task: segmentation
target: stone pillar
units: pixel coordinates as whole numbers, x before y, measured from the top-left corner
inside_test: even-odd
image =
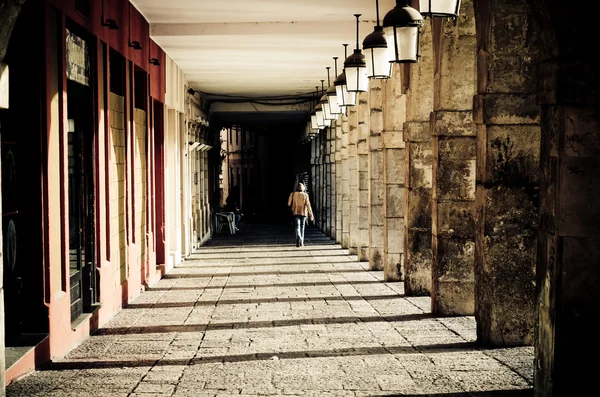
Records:
[[[330,222],[328,226],[328,234],[331,239],[335,240],[336,224],[336,178],[335,155],[336,150],[335,145],[335,140],[337,120],[328,131],[328,145],[329,173],[328,177],[329,187],[329,216]]]
[[[434,112],[430,115],[433,140],[432,235],[432,314],[444,316],[474,314],[475,213],[476,135],[472,117],[472,107],[476,84],[475,71],[475,30],[472,0],[465,0],[461,6],[461,17],[456,22],[443,20],[438,18],[433,20],[433,41],[441,47],[434,52],[435,71],[434,82]]]
[[[536,65],[540,57],[537,27],[528,23],[533,17],[523,2],[522,7],[494,7],[493,17],[477,15],[478,20],[485,21],[478,26],[486,30],[479,41],[477,82],[478,94],[474,101],[474,118],[477,129],[477,175],[476,208],[477,212],[476,259],[476,300],[477,338],[480,343],[495,346],[530,345],[534,339],[535,268],[537,243],[540,148],[541,143],[540,108],[536,101],[537,81]],[[497,22],[511,20],[511,24],[500,27]],[[493,62],[490,51],[493,47]]]
[[[327,216],[328,220],[326,233],[330,238],[334,238],[335,228],[335,161],[334,152],[335,150],[333,137],[335,136],[335,127],[337,119],[327,131],[327,205]]]
[[[372,270],[383,270],[384,266],[384,187],[382,180],[384,170],[383,143],[382,133],[383,125],[383,99],[382,82],[378,79],[370,80],[369,89],[370,119],[369,126],[369,177],[369,268]]]
[[[403,65],[393,63],[392,68],[393,73],[390,79],[384,82],[383,109],[384,126],[383,131],[383,153],[384,215],[384,224],[383,228],[384,236],[384,281],[401,281],[403,277],[404,234],[405,174],[405,145],[402,126],[406,120],[406,97],[403,93]]]
[[[336,242],[341,244],[342,238],[342,209],[343,205],[342,198],[342,171],[343,173],[342,164],[342,122],[345,116],[341,115],[336,122],[335,135],[335,188],[335,238]]]
[[[405,231],[404,287],[406,296],[426,296],[431,294],[432,264],[431,207],[432,169],[433,158],[432,141],[430,126],[430,114],[433,109],[433,45],[430,19],[423,24],[420,41],[420,51],[421,57],[419,62],[411,65],[409,75],[409,88],[407,94],[407,120],[404,125],[404,138],[406,142],[406,152]]]
[[[320,209],[321,215],[321,221],[320,223],[322,232],[325,233],[327,229],[327,132],[330,127],[326,127],[321,133],[320,136],[320,140],[319,146],[320,150],[319,157],[319,163],[321,167],[321,194],[319,198],[321,201]]]
[[[317,157],[318,137],[318,133],[311,141],[311,154],[310,158],[311,164],[311,178],[310,197],[311,205],[316,222],[319,216],[317,212],[318,208],[318,176]]]
[[[349,244],[348,249],[350,255],[357,255],[358,240],[359,236],[358,229],[358,158],[357,152],[358,134],[358,117],[360,104],[349,108],[349,129],[348,152],[349,192]],[[361,95],[357,95],[357,102],[360,102]]]
[[[600,333],[600,225],[600,207],[597,200],[600,195],[600,113],[593,81],[596,75],[594,68],[571,59],[556,59],[541,65],[541,83],[548,88],[542,104],[541,186],[539,242],[537,256],[537,323],[535,345],[535,395],[539,397],[577,395],[587,395],[596,385],[598,365],[593,362],[600,352],[598,337]],[[570,95],[559,96],[562,90]]]
[[[357,224],[358,231],[357,237],[357,253],[359,261],[369,261],[369,214],[370,210],[369,203],[369,151],[368,147],[369,125],[370,108],[368,102],[369,97],[368,92],[360,95],[360,103],[358,107],[358,125],[357,148]]]
[[[349,152],[348,148],[349,138],[349,126],[348,117],[346,116],[342,119],[341,138],[341,165],[342,171],[341,175],[342,185],[342,235],[341,242],[342,248],[349,248],[350,231],[349,218],[350,207],[349,194]]]

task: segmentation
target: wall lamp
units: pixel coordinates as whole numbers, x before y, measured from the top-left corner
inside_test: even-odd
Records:
[[[378,0],[376,0],[377,18],[377,24],[374,29],[374,31],[365,38],[363,42],[363,50],[365,50],[368,77],[372,79],[386,79],[390,77],[391,73],[391,66],[390,59],[392,58],[383,27],[380,25],[379,14]]]
[[[338,103],[341,107],[356,106],[356,92],[349,92],[347,88],[347,80],[346,76],[345,69],[342,69],[342,73],[338,76],[334,82],[337,92]],[[347,48],[348,44],[342,44],[345,48],[345,59],[347,59]]]
[[[396,6],[385,15],[383,22],[383,26],[388,45],[392,45],[391,62],[406,63],[413,63],[418,62],[419,52],[420,32],[423,18],[420,12],[408,5],[408,0],[396,0]]]
[[[160,62],[158,58],[151,58],[149,62],[151,63],[149,64],[152,64],[156,66],[159,66],[160,64]]]
[[[118,29],[118,25],[114,19],[106,19],[102,24],[102,26],[105,26],[112,30],[114,30]]]
[[[419,9],[421,14],[425,17],[444,17],[449,18],[456,19],[459,14],[460,4],[461,6],[461,0],[420,0],[419,5]]]
[[[344,62],[347,84],[347,90],[350,92],[366,92],[368,89],[368,81],[366,60],[364,55],[359,47],[359,41],[358,37],[359,33],[359,18],[362,14],[353,14],[356,18],[357,29],[356,30],[356,47],[353,54],[348,57]]]
[[[142,47],[139,41],[131,41],[128,45],[136,50],[141,50],[142,48]]]

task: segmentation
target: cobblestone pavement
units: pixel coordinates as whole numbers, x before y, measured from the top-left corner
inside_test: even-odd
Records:
[[[136,397],[169,396],[175,397],[283,395],[290,396],[487,396],[532,396],[533,347],[489,349],[476,346],[475,317],[437,318],[430,316],[430,297],[404,297],[402,283],[385,283],[381,271],[368,271],[368,266],[312,227],[307,230],[306,247],[296,248],[291,227],[247,225],[236,236],[218,236],[210,241],[134,301],[66,357],[8,385],[7,396],[48,397]]]

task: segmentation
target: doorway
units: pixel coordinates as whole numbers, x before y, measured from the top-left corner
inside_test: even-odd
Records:
[[[68,185],[69,264],[71,315],[72,322],[85,312],[89,312],[92,305],[97,303],[96,289],[95,210],[95,130],[94,94],[91,70],[94,70],[91,56],[93,52],[86,41],[67,29],[67,65],[79,62],[75,67],[67,70],[67,81],[66,85],[68,129],[67,133]],[[68,55],[72,52],[78,55],[77,61],[72,60]]]

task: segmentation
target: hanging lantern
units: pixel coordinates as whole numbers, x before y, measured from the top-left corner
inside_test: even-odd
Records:
[[[338,115],[342,113],[341,109],[338,103],[337,96],[337,92],[335,86],[330,84],[329,67],[327,67],[328,75],[328,84],[329,88],[326,92],[328,105],[329,106],[329,110],[332,115],[336,115],[335,117],[337,120]],[[337,69],[337,57],[333,57],[336,61],[336,71]]]
[[[322,103],[318,103],[315,109],[315,114],[317,121],[317,127],[320,129],[325,128],[324,115],[323,108],[321,104]]]
[[[413,63],[418,62],[419,54],[420,31],[422,23],[422,16],[418,11],[408,5],[408,0],[396,0],[396,6],[386,14],[383,20],[383,26],[388,45],[391,49],[392,58],[390,62],[407,63]]]
[[[419,4],[419,8],[420,12],[423,17],[444,17],[449,18],[456,19],[459,14],[460,4],[461,6],[461,0],[420,0]]]
[[[393,58],[389,49],[383,27],[379,23],[379,16],[378,1],[376,1],[377,13],[377,25],[372,33],[367,36],[363,41],[363,49],[365,52],[367,68],[367,74],[368,78],[386,79],[390,77],[391,73],[391,66],[390,59]]]
[[[359,46],[358,37],[358,27],[360,14],[354,14],[357,20],[357,33],[356,48],[353,54],[346,59],[344,63],[344,66],[346,74],[347,90],[350,92],[366,92],[368,89],[368,84],[367,67],[364,54],[362,52],[358,47]]]
[[[347,82],[345,70],[342,70],[342,73],[338,76],[334,82],[334,85],[336,89],[338,102],[339,106],[344,108],[343,114],[345,112],[345,108],[356,105],[356,92],[349,92],[347,88]],[[343,44],[345,48],[345,55],[347,59],[347,48],[348,44]]]
[[[313,130],[317,130],[319,129],[319,125],[317,119],[316,113],[313,110],[313,112],[311,115],[311,127]]]

